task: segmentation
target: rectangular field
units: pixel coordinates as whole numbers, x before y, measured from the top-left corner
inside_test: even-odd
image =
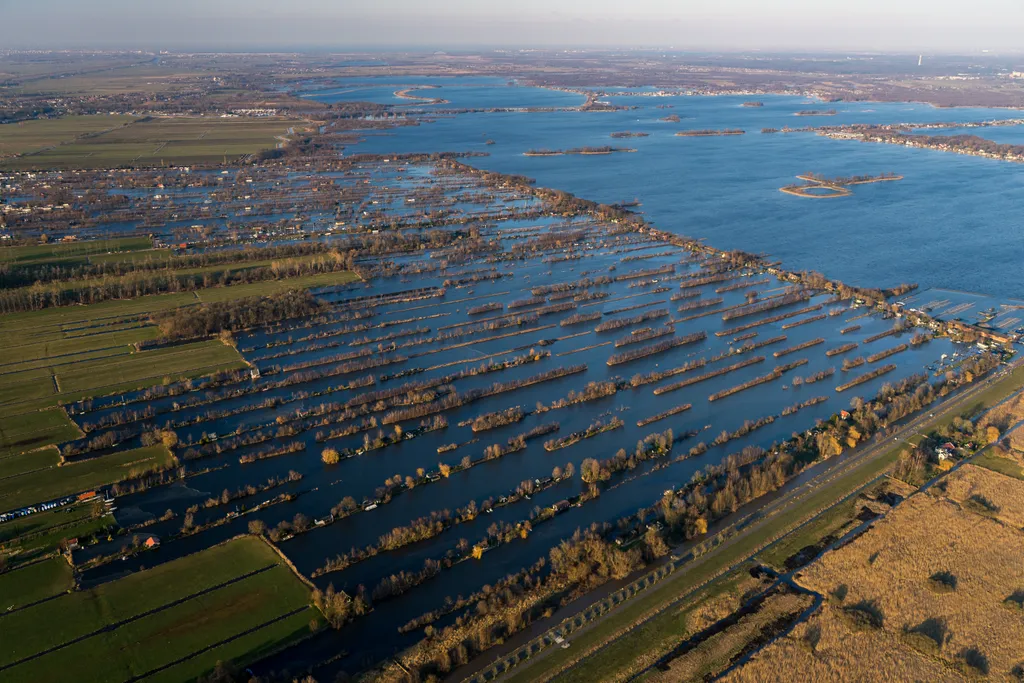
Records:
[[[33,413],[23,416],[0,416],[0,472],[0,476],[8,476],[11,471],[20,469],[5,461],[8,457],[58,442],[77,438],[81,432],[68,418],[64,411],[59,409],[51,409]],[[54,464],[50,460],[53,455],[46,453],[38,453],[30,456],[43,464]]]
[[[99,133],[119,127],[133,120],[131,116],[105,115],[66,116],[58,119],[40,119],[0,125],[0,158],[18,154],[27,154],[72,141],[84,135]]]
[[[81,680],[119,682],[135,677],[159,673],[158,680],[184,681],[211,670],[218,659],[233,660],[244,665],[260,654],[308,634],[311,622],[320,623],[319,613],[309,606],[309,590],[265,543],[253,537],[240,537],[218,546],[88,590],[72,593],[5,616],[5,631],[9,633],[0,661],[0,681],[60,680],[71,661]]]
[[[32,565],[0,574],[0,611],[20,608],[70,590],[74,585],[71,567],[63,557],[55,557]]]
[[[152,240],[147,237],[126,237],[94,240],[79,242],[43,244],[0,248],[0,263],[8,263],[21,265],[46,263],[69,260],[91,260],[95,258],[103,260],[123,260],[130,257],[129,252],[139,252],[152,249]],[[111,254],[107,252],[124,252]]]
[[[203,117],[183,118],[148,118],[85,138],[75,139],[75,134],[67,132],[68,124],[58,127],[64,137],[58,139],[66,143],[48,149],[46,141],[54,138],[52,134],[29,145],[21,144],[16,148],[37,153],[6,160],[0,166],[10,169],[103,168],[139,165],[147,166],[221,162],[225,160],[231,161],[276,146],[290,129],[304,123],[297,120],[265,119],[258,120]],[[101,131],[110,127],[108,122],[94,124]]]
[[[40,470],[34,471],[0,480],[0,509],[11,510],[92,489],[113,483],[171,465],[173,461],[171,454],[163,445],[158,445],[124,451]]]

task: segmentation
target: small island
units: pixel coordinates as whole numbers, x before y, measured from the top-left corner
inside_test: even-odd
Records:
[[[418,85],[399,90],[394,93],[394,96],[400,99],[412,100],[426,104],[446,104],[451,103],[447,100],[442,98],[433,98],[414,95],[412,93],[418,90],[423,90],[436,89],[440,87],[436,85]]]
[[[762,107],[764,106],[763,102],[759,101],[749,101],[742,104],[743,107]]]
[[[741,129],[705,129],[701,130],[692,130],[680,131],[675,134],[676,136],[689,137],[722,136],[733,135],[741,135],[745,133],[745,131]]]
[[[610,137],[618,139],[621,138],[633,138],[646,137],[650,134],[645,132],[619,131],[617,132],[611,132]]]
[[[604,146],[598,147],[583,147],[560,150],[536,149],[531,149],[524,152],[524,156],[553,156],[577,154],[580,155],[599,155],[617,153],[636,152],[636,149]]]
[[[677,114],[672,114],[659,119],[664,122],[668,122],[679,123],[681,119]]]
[[[861,175],[829,179],[813,173],[797,175],[797,178],[806,182],[802,185],[791,185],[782,187],[779,191],[797,196],[815,198],[829,198],[849,196],[852,192],[849,186],[879,182],[902,180],[904,176],[893,173],[883,173],[877,176]]]
[[[826,110],[802,110],[795,113],[795,116],[833,116],[837,114],[837,110],[833,109]]]

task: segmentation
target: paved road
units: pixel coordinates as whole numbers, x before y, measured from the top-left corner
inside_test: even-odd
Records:
[[[764,496],[714,526],[712,533],[754,513],[757,519],[747,523],[741,531],[711,551],[694,560],[687,560],[685,556],[694,544],[690,542],[675,547],[671,556],[676,557],[677,571],[701,565],[716,553],[760,532],[779,515],[817,492],[824,486],[843,478],[876,461],[888,452],[894,442],[911,438],[927,425],[956,411],[1024,363],[1023,357],[997,371],[981,381],[970,385],[941,404],[924,410],[901,425],[887,438],[853,450],[846,455],[823,462],[796,478],[773,495],[768,496],[771,500],[766,505]],[[487,668],[523,645],[539,637],[564,619],[572,617],[658,566],[652,565],[623,581],[610,583],[590,593],[556,613],[553,619],[541,620],[501,645],[488,651],[486,656],[454,671],[447,680],[451,681],[464,680]],[[574,632],[573,639],[586,632],[609,615],[614,617],[624,603]],[[763,546],[723,570],[719,575],[733,570],[764,550]],[[544,650],[527,661],[532,664],[560,649],[551,647]],[[681,594],[663,608],[676,604],[701,588],[703,584]],[[518,672],[518,666],[508,672]]]

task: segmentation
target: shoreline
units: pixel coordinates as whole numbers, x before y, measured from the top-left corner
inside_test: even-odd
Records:
[[[609,155],[615,153],[631,153],[639,151],[634,148],[595,148],[593,149],[581,148],[579,149],[557,150],[528,150],[521,154],[528,157],[545,157],[569,155]]]
[[[673,135],[681,137],[705,137],[724,136],[741,135],[745,134],[746,130],[734,130],[725,129],[721,130],[705,130],[683,131],[677,132]]]
[[[821,185],[806,185],[802,186],[796,185],[792,185],[779,188],[780,192],[796,196],[811,198],[833,198],[850,196],[854,193],[846,188],[840,187]],[[817,194],[808,192],[807,190],[816,189],[820,188],[828,189],[833,192],[829,194]]]
[[[834,198],[850,196],[854,193],[849,188],[850,186],[905,179],[902,175],[882,175],[870,177],[858,177],[829,179],[818,177],[813,174],[807,173],[796,175],[798,179],[805,181],[805,185],[789,185],[779,188],[781,192],[796,196],[810,198]],[[812,190],[827,190],[827,193],[812,192]]]
[[[394,92],[394,96],[400,99],[412,100],[420,103],[431,104],[450,104],[450,101],[440,98],[431,98],[409,94],[416,90],[426,90],[439,88],[439,86],[433,85],[417,85],[398,90]]]

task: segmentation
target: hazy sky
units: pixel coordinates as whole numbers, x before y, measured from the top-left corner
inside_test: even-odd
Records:
[[[690,49],[884,50],[948,52],[981,50],[1024,51],[1024,0],[856,0],[847,3],[810,0],[502,0],[215,0],[0,0],[0,47],[111,47],[224,49],[329,48],[336,50],[405,47],[454,48],[556,46],[651,46]]]

